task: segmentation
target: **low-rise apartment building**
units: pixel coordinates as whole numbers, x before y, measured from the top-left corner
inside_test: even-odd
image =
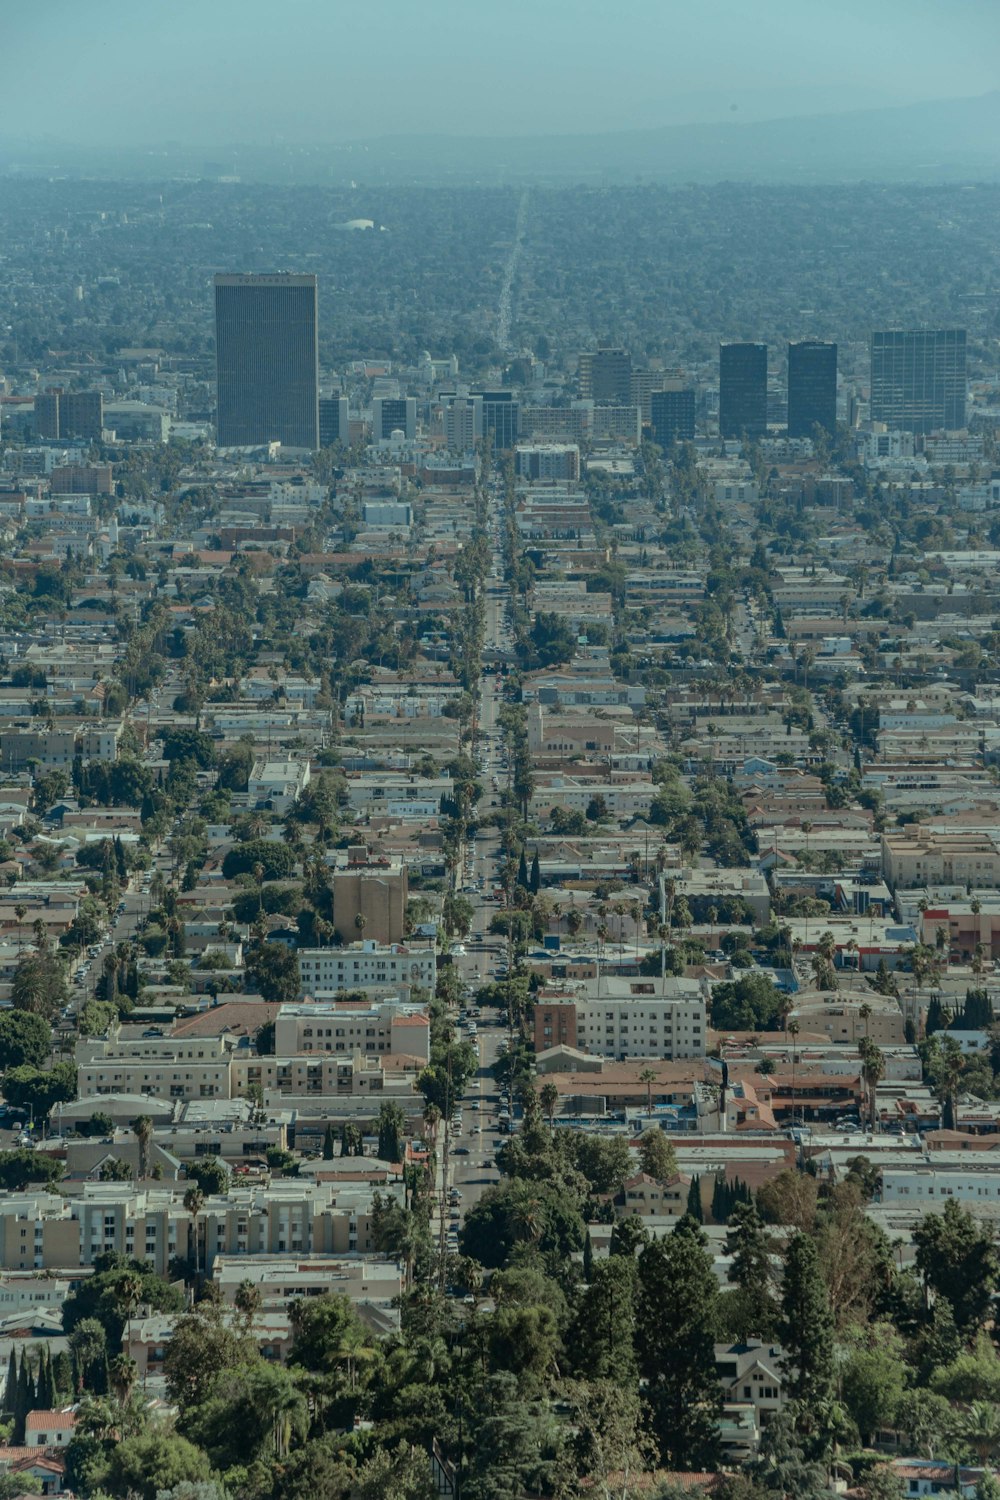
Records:
[[[908,887],[941,884],[960,884],[970,888],[995,887],[1000,883],[1000,842],[996,832],[980,828],[940,827],[912,824],[899,829],[886,830],[881,840],[883,878],[893,887]]]
[[[706,1002],[697,981],[669,979],[667,996],[661,993],[660,981],[600,979],[600,989],[614,988],[612,993],[595,993],[593,989],[576,997],[567,991],[551,998],[538,996],[534,1009],[534,1040],[537,1053],[561,1044],[600,1057],[621,1060],[643,1057],[670,1059],[700,1058],[706,1056]]]
[[[360,1053],[391,1053],[415,1057],[426,1063],[430,1056],[430,1024],[426,1008],[400,1004],[397,1000],[371,1004],[360,1002],[285,1004],[280,1008],[275,1023],[275,1048],[279,1058],[291,1058],[295,1054],[316,1052],[353,1055]]]
[[[381,944],[373,940],[365,940],[347,947],[299,949],[298,953],[301,993],[319,996],[379,986],[434,989],[436,978],[436,957],[433,947],[410,947],[397,943]]]

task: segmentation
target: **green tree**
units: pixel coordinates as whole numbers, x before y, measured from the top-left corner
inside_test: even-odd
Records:
[[[867,1329],[856,1331],[842,1352],[840,1364],[840,1385],[841,1397],[865,1444],[870,1445],[879,1429],[893,1427],[908,1375],[900,1336],[890,1324],[878,1323]]]
[[[614,1254],[593,1266],[588,1285],[582,1295],[572,1334],[568,1340],[578,1372],[587,1379],[609,1379],[625,1387],[633,1387],[638,1376],[634,1344],[637,1265],[634,1259]]]
[[[298,962],[295,952],[282,943],[266,941],[251,947],[247,962],[246,970],[263,999],[271,1002],[292,1003],[299,997],[300,983]]]
[[[22,1010],[13,1010],[0,1013],[0,1071],[25,1065],[39,1068],[49,1059],[52,1043],[51,1031],[43,1016]]]
[[[641,1373],[646,1379],[652,1426],[662,1464],[678,1469],[701,1469],[714,1464],[718,1448],[718,1422],[721,1406],[713,1343],[718,1291],[711,1256],[706,1252],[704,1235],[690,1219],[683,1219],[672,1234],[649,1245],[639,1257],[636,1308],[636,1345]]]
[[[26,1065],[8,1069],[0,1086],[4,1098],[15,1107],[29,1111],[38,1122],[46,1118],[55,1104],[73,1100],[76,1095],[76,1065],[64,1062],[55,1064],[47,1070]]]
[[[668,1139],[664,1131],[656,1127],[651,1127],[642,1133],[639,1140],[639,1155],[641,1170],[651,1176],[660,1180],[669,1180],[677,1173],[677,1160],[674,1146]]]
[[[928,1289],[947,1299],[953,1309],[956,1325],[963,1331],[970,1331],[985,1318],[997,1285],[998,1259],[992,1236],[956,1199],[949,1198],[941,1215],[926,1214],[914,1232],[917,1266]]]
[[[729,1279],[738,1292],[737,1305],[731,1312],[738,1322],[738,1336],[746,1338],[752,1335],[765,1338],[771,1336],[777,1324],[778,1310],[774,1295],[769,1242],[756,1207],[752,1201],[735,1203],[729,1217],[727,1231],[727,1250],[731,1257]]]
[[[829,1398],[833,1382],[833,1321],[826,1288],[821,1275],[816,1247],[812,1239],[801,1233],[795,1233],[786,1247],[781,1293],[781,1340],[785,1353],[787,1390],[792,1399],[799,1403],[806,1427],[813,1420],[822,1403]]]
[[[381,1104],[378,1119],[378,1154],[380,1161],[401,1162],[404,1153],[405,1131],[405,1118],[399,1104],[394,1101],[386,1101]]]
[[[11,996],[14,1009],[31,1013],[51,1022],[68,1002],[69,992],[63,967],[54,953],[44,950],[24,955],[18,962],[12,983]]]
[[[179,1434],[162,1431],[151,1432],[127,1439],[116,1445],[111,1455],[105,1486],[107,1493],[122,1500],[155,1500],[159,1492],[172,1489],[185,1482],[208,1481],[211,1476],[210,1461],[205,1453]]]

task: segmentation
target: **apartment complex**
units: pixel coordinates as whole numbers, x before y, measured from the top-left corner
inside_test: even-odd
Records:
[[[197,1239],[199,1264],[211,1274],[216,1256],[373,1252],[372,1222],[375,1188],[366,1182],[315,1182],[304,1179],[281,1179],[266,1187],[232,1188],[226,1196],[208,1196],[196,1217],[183,1205],[184,1187],[137,1189],[127,1182],[84,1183],[72,1197],[62,1193],[27,1192],[6,1195],[0,1205],[0,1268],[7,1270],[52,1270],[91,1266],[103,1254],[118,1253],[149,1261],[158,1275],[168,1275],[173,1258],[193,1258]],[[402,1188],[390,1182],[379,1189],[383,1198],[402,1200]]]

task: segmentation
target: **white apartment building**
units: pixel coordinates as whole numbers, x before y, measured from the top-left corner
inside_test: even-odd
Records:
[[[310,761],[282,761],[262,759],[255,761],[248,780],[248,796],[252,805],[266,803],[279,813],[284,812],[293,806],[310,781]]]
[[[347,947],[302,949],[297,952],[302,995],[326,995],[373,986],[408,987],[419,986],[433,990],[436,980],[436,957],[433,948],[413,948],[400,944],[381,945],[371,939]]]
[[[642,1057],[677,1059],[699,1058],[705,1056],[707,1024],[704,998],[699,995],[690,999],[665,999],[649,995],[631,997],[627,1000],[597,998],[577,1004],[577,1036],[580,1049],[596,1055],[619,1059]]]
[[[645,1057],[669,1060],[697,1059],[705,1056],[707,1027],[705,999],[696,980],[669,978],[665,995],[659,980],[602,978],[598,988],[597,982],[576,994],[568,990],[550,998],[542,992],[534,1005],[534,1042],[538,1053],[560,1043],[593,1055],[621,1061]]]

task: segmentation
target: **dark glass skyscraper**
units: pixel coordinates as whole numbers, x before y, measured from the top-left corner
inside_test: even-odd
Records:
[[[787,431],[790,438],[812,437],[814,426],[818,426],[833,436],[836,426],[837,344],[815,340],[806,340],[788,344],[788,402]]]
[[[651,419],[654,441],[662,447],[668,448],[676,442],[692,441],[695,434],[695,391],[677,382],[661,390],[653,391],[650,397]]]
[[[719,429],[721,438],[739,439],[745,433],[751,438],[765,436],[767,428],[767,345],[758,343],[730,343],[720,345]]]
[[[217,389],[217,441],[220,447],[255,446],[275,441],[289,447],[316,449],[319,445],[317,299],[316,276],[280,273],[268,275],[217,275],[214,279],[216,323]]]
[[[962,329],[946,330],[873,332],[871,339],[871,418],[893,429],[918,433],[965,428],[966,421],[966,331]]]

